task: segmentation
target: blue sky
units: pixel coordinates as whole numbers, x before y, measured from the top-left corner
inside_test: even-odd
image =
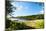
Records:
[[[13,9],[15,12],[11,13],[14,15],[11,15],[15,17],[18,16],[23,16],[32,15],[39,14],[43,14],[43,10],[44,12],[43,7],[43,3],[37,2],[12,2],[13,7],[16,7],[16,9],[13,8]]]

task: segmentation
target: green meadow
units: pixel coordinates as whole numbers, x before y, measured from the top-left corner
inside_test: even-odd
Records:
[[[38,29],[39,28],[44,28],[44,20],[42,19],[38,19],[40,20],[31,20],[24,22],[27,26],[30,26]]]

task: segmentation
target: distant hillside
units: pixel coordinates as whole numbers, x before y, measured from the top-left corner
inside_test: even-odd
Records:
[[[34,15],[24,16],[18,16],[18,18],[22,18],[31,20],[34,19],[44,19],[44,14],[36,14],[38,15]]]

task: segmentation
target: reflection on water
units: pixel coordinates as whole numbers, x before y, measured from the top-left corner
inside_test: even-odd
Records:
[[[23,22],[27,20],[23,18],[10,18],[10,20],[15,21],[19,21]]]

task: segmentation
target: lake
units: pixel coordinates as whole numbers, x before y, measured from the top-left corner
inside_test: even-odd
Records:
[[[28,21],[26,19],[22,18],[18,18],[14,17],[16,18],[10,18],[11,21],[22,21],[20,22]]]

